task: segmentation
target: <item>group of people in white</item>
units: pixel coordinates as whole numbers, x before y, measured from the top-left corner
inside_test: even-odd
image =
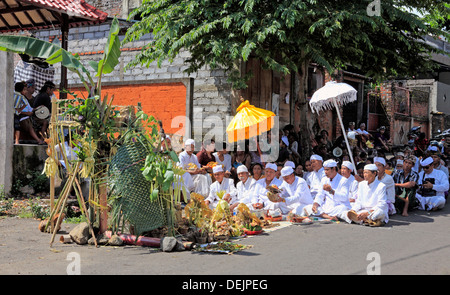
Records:
[[[218,192],[224,192],[223,197],[230,205],[230,209],[234,210],[241,202],[247,205],[251,211],[262,210],[272,216],[294,214],[298,216],[313,216],[333,220],[342,220],[348,223],[354,223],[372,226],[380,226],[388,223],[389,217],[398,211],[396,202],[402,202],[403,208],[400,213],[406,216],[412,200],[417,203],[416,208],[422,210],[433,210],[442,209],[446,202],[446,194],[449,189],[449,178],[445,172],[436,168],[432,155],[419,159],[413,156],[402,160],[403,167],[401,177],[396,177],[397,183],[392,176],[385,173],[386,159],[382,157],[375,157],[371,163],[364,166],[363,178],[357,175],[353,163],[344,160],[341,164],[333,159],[324,161],[320,155],[311,155],[310,160],[313,170],[303,178],[294,174],[295,165],[287,160],[281,170],[281,176],[277,177],[277,163],[266,163],[264,169],[265,178],[256,180],[252,177],[245,165],[237,166],[237,173],[239,181],[235,186],[234,179],[228,178],[223,165],[217,165],[212,168],[211,175],[201,167],[194,153],[194,142],[191,138],[185,142],[185,150],[179,154],[179,165],[188,171],[183,176],[183,184],[186,195],[193,191],[205,196],[205,202],[213,209],[217,206],[219,199]],[[268,197],[269,186],[280,189],[276,199]],[[420,169],[418,176],[411,178],[412,168],[418,160]],[[408,189],[413,191],[413,194],[398,194],[399,189],[404,192]]]

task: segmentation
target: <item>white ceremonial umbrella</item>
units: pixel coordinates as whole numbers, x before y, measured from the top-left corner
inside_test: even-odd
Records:
[[[357,90],[348,84],[344,83],[339,83],[335,81],[328,82],[314,93],[309,103],[310,106],[313,113],[323,111],[330,109],[334,107],[338,116],[340,122],[344,137],[351,161],[356,168],[353,157],[349,144],[343,122],[339,110],[339,106],[352,102],[357,100]]]

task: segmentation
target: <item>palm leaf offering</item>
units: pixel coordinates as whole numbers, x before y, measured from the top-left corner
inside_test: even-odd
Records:
[[[196,249],[195,247],[194,251],[199,252],[209,252],[213,253],[232,254],[243,250],[252,248],[252,246],[251,245],[247,245],[237,244],[230,242],[213,242],[207,244],[199,245]]]

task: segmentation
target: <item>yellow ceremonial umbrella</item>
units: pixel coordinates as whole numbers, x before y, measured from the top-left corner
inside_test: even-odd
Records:
[[[235,142],[251,138],[252,137],[260,135],[265,132],[270,130],[274,125],[274,119],[275,115],[273,112],[250,105],[249,100],[244,100],[241,96],[241,103],[237,110],[236,114],[229,124],[226,130],[228,137],[228,142]]]

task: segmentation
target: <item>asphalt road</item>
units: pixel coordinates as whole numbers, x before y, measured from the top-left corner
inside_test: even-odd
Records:
[[[408,218],[396,214],[385,227],[373,228],[341,222],[328,224],[293,225],[260,235],[243,239],[237,242],[254,247],[232,255],[203,253],[189,251],[164,253],[152,248],[135,246],[111,247],[98,247],[59,243],[59,233],[52,247],[48,246],[52,235],[39,232],[37,220],[30,219],[8,218],[0,220],[0,274],[64,275],[76,271],[83,275],[206,275],[359,275],[372,274],[391,275],[450,274],[450,264],[449,205],[442,210],[435,212],[413,211]],[[75,225],[63,224],[61,234],[69,231]],[[76,267],[72,267],[74,262],[79,262]]]

